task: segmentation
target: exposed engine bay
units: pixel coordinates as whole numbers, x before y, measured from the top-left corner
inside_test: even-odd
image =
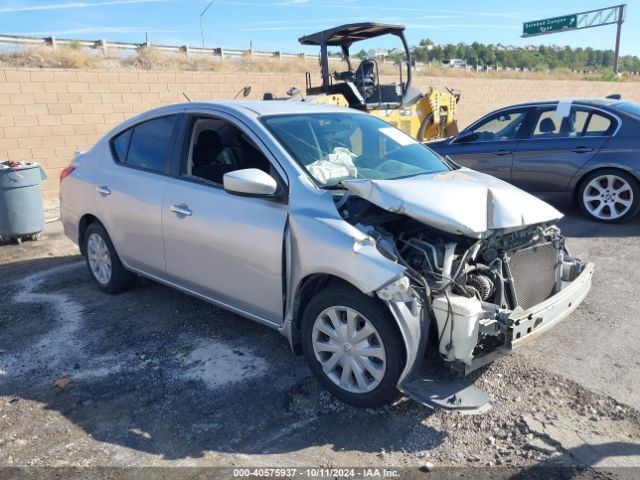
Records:
[[[408,280],[407,291],[419,298],[424,311],[431,319],[429,337],[431,352],[436,348],[443,360],[455,371],[466,374],[488,363],[512,347],[512,343],[520,338],[523,327],[525,336],[542,323],[542,319],[528,318],[533,324],[520,326],[520,320],[513,320],[519,314],[541,304],[561,290],[564,283],[573,281],[584,270],[585,264],[571,256],[559,229],[551,223],[542,223],[514,228],[489,230],[478,239],[443,231],[427,225],[400,212],[388,211],[357,195],[346,193],[335,197],[337,208],[344,219],[374,240],[377,248],[385,257],[404,266]],[[377,291],[378,296],[386,301],[406,300],[396,288]]]

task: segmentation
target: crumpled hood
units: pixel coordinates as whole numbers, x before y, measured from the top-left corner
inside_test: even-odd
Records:
[[[354,194],[386,210],[406,215],[421,222],[447,232],[478,238],[488,230],[499,229],[515,229],[519,227],[558,220],[563,217],[562,213],[545,202],[497,178],[465,168],[442,173],[419,175],[403,179],[387,180],[343,180],[342,185]]]

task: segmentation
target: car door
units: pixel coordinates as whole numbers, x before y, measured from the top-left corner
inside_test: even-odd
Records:
[[[183,152],[172,177],[168,179],[162,207],[162,220],[167,276],[170,281],[192,292],[253,317],[257,320],[280,324],[283,316],[283,242],[288,210],[284,194],[273,197],[243,196],[226,192],[222,185],[223,173],[243,168],[259,168],[276,178],[282,192],[286,191],[283,172],[255,135],[244,124],[220,112],[213,115],[193,112],[186,117]]]
[[[457,163],[464,166],[496,177],[506,181],[511,181],[511,174],[513,155],[518,143],[518,136],[530,109],[521,107],[497,112],[486,117],[462,132],[454,138],[450,144],[449,148],[437,149],[439,153],[448,155]]]
[[[530,130],[517,146],[514,157],[512,179],[514,185],[548,200],[561,199],[569,194],[569,184],[574,175],[602,148],[616,126],[616,120],[604,112],[587,106],[577,105],[565,105],[561,102],[556,105],[540,107],[536,112]]]
[[[161,222],[161,210],[166,181],[174,145],[178,114],[159,117],[144,121],[117,134],[110,141],[110,158],[104,158],[96,177],[96,203],[99,214],[121,259],[129,267],[156,276],[163,277],[165,270],[164,253]]]

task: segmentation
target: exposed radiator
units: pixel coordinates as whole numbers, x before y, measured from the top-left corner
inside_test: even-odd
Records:
[[[511,256],[509,262],[518,304],[525,310],[545,300],[554,294],[556,286],[556,270],[558,255],[558,251],[552,243],[543,243],[514,252]]]

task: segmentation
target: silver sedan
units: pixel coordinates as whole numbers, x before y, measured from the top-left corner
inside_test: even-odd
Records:
[[[89,151],[79,154],[61,174],[61,213],[66,234],[78,244],[97,286],[109,294],[124,291],[140,274],[279,330],[297,353],[304,354],[314,375],[335,396],[356,406],[371,407],[390,403],[401,392],[426,405],[469,410],[487,407],[491,397],[465,382],[463,376],[553,327],[577,307],[590,289],[593,266],[571,256],[555,223],[563,215],[543,201],[497,179],[447,162],[428,148],[378,118],[357,111],[295,102],[256,102],[189,103],[157,109],[132,118],[111,131]]]

